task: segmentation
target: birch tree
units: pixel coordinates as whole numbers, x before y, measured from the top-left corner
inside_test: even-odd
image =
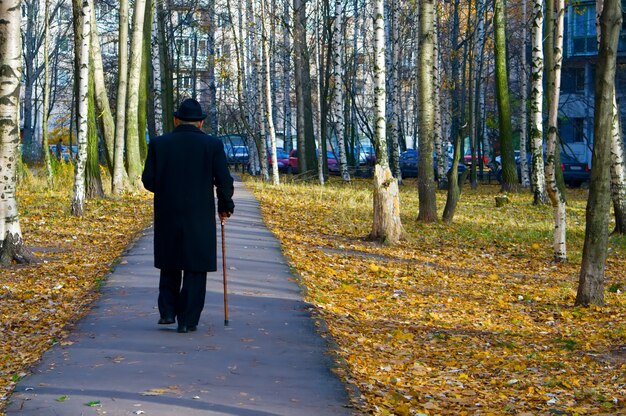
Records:
[[[622,26],[621,0],[605,0],[600,20],[601,31],[599,52],[596,70],[594,117],[594,137],[591,178],[586,214],[586,223],[584,247],[577,294],[575,304],[584,305],[604,305],[604,287],[605,265],[607,253],[610,194],[609,189],[610,176],[609,167],[614,113],[613,109],[614,101],[616,61],[620,30]]]
[[[133,15],[133,24],[130,49],[129,70],[127,92],[125,136],[125,152],[129,184],[134,188],[141,187],[142,162],[140,156],[139,140],[145,140],[145,131],[139,132],[139,116],[138,112],[139,100],[141,66],[142,68],[144,18],[146,9],[146,0],[136,0]]]
[[[521,63],[521,100],[520,155],[521,181],[522,187],[527,188],[530,186],[530,181],[528,169],[527,149],[528,139],[527,129],[528,121],[528,96],[527,59],[526,50],[528,42],[527,19],[527,0],[522,0],[522,17],[523,15],[522,34]]]
[[[74,0],[73,5],[76,8],[80,7],[79,13],[80,19],[78,24],[81,30],[75,32],[75,37],[79,39],[80,49],[75,51],[79,55],[78,64],[78,72],[75,77],[77,88],[75,89],[77,96],[77,123],[78,127],[77,136],[77,141],[78,151],[76,157],[76,162],[73,195],[71,206],[71,211],[74,216],[82,216],[84,213],[84,205],[86,193],[86,169],[88,134],[88,119],[89,73],[90,31],[91,27],[90,14],[90,4],[88,0]]]
[[[127,93],[128,61],[128,19],[129,7],[128,0],[120,0],[119,19],[118,80],[116,106],[115,140],[114,153],[112,183],[112,194],[120,194],[125,189],[125,174],[124,155],[126,112],[125,110]]]
[[[348,166],[345,143],[344,97],[344,74],[342,54],[343,46],[343,27],[342,23],[344,12],[343,14],[342,0],[335,0],[335,6],[334,29],[332,41],[333,61],[333,105],[334,127],[339,153],[339,159],[342,179],[346,182],[350,182],[350,175],[348,170]]]
[[[550,77],[549,91],[548,130],[546,149],[546,185],[549,198],[553,209],[554,221],[554,233],[553,238],[554,260],[559,263],[567,261],[566,242],[566,222],[565,197],[557,182],[556,176],[558,144],[558,111],[560,92],[562,58],[563,54],[564,6],[564,0],[556,0],[556,20],[554,26],[553,66]]]
[[[42,139],[44,151],[44,161],[46,176],[49,183],[52,183],[53,174],[50,153],[47,149],[49,148],[48,126],[49,118],[50,84],[49,50],[50,37],[49,33],[50,26],[49,17],[50,7],[49,0],[45,0],[44,3],[44,47],[44,71],[43,94],[43,106],[42,135]]]
[[[265,93],[265,117],[268,128],[271,149],[270,154],[272,162],[272,181],[273,185],[280,185],[278,166],[277,153],[276,135],[273,114],[273,104],[271,86],[270,61],[270,52],[267,25],[267,15],[266,11],[267,5],[265,0],[261,0],[261,12],[262,40],[263,62],[263,69]],[[264,159],[267,160],[266,153],[264,153]],[[263,136],[262,140],[266,139]]]
[[[3,190],[0,196],[0,264],[7,266],[13,262],[24,263],[33,262],[35,259],[24,244],[20,226],[16,193],[17,180],[16,176],[17,160],[19,156],[20,129],[19,116],[20,82],[22,78],[22,51],[20,27],[21,15],[21,0],[2,0],[0,6],[0,67],[4,69],[0,73],[0,168],[3,172],[0,176],[0,186]]]
[[[373,227],[370,237],[378,241],[388,244],[398,243],[402,235],[402,227],[400,217],[400,207],[398,183],[393,176],[389,166],[387,151],[385,105],[386,98],[385,77],[385,56],[384,17],[384,0],[373,0],[374,24],[374,114],[375,123],[376,161],[374,175],[373,216]],[[432,145],[431,147],[431,164],[432,162]]]
[[[418,167],[419,171],[418,180],[419,208],[418,220],[424,222],[433,222],[437,220],[436,203],[436,198],[434,178],[433,151],[434,122],[433,95],[434,38],[433,21],[434,0],[422,0],[420,4],[419,21],[419,63],[418,67],[419,113],[419,152]]]
[[[544,70],[543,41],[543,0],[533,0],[532,37],[531,99],[530,106],[530,135],[531,141],[530,146],[532,154],[531,183],[532,187],[534,204],[543,204],[547,202],[546,186],[543,153],[543,76]]]

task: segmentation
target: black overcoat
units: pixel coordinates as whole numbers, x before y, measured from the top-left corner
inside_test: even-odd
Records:
[[[216,253],[216,224],[214,187],[218,198],[218,212],[234,212],[234,204],[232,198],[234,190],[232,178],[228,169],[223,143],[218,139],[208,135],[192,125],[183,124],[174,129],[171,133],[152,139],[149,144],[147,157],[142,177],[145,188],[154,193],[154,262],[156,268],[163,269],[198,271],[213,271],[217,270]]]

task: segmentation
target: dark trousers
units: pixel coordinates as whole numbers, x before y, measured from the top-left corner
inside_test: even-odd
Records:
[[[184,271],[184,273],[179,270],[165,270],[161,269],[160,276],[158,306],[161,317],[177,317],[178,325],[185,325],[189,326],[198,325],[199,319],[204,306],[206,291],[207,272],[202,272]]]

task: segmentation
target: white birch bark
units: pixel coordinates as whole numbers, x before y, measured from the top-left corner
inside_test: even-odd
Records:
[[[433,79],[433,95],[434,119],[433,132],[435,151],[437,159],[437,172],[438,182],[440,189],[444,189],[447,182],[446,171],[448,163],[447,150],[447,140],[443,134],[442,115],[442,109],[441,102],[442,98],[441,87],[442,73],[441,52],[439,46],[438,28],[439,24],[438,12],[435,12],[433,23],[433,50],[434,56]],[[417,101],[414,106],[418,107]]]
[[[564,0],[557,0],[555,6],[555,16],[554,59],[552,81],[549,93],[551,97],[548,118],[548,132],[546,150],[546,186],[553,210],[554,220],[554,231],[553,238],[554,260],[557,262],[565,262],[567,259],[566,242],[566,224],[565,197],[557,185],[556,174],[556,168],[555,164],[557,148],[558,120],[558,111],[560,91],[563,40],[564,20]]]
[[[530,137],[531,141],[530,146],[532,154],[531,184],[533,192],[534,204],[542,204],[547,202],[546,185],[546,179],[544,166],[543,149],[543,97],[544,93],[543,84],[544,65],[543,42],[543,20],[544,22],[543,0],[533,0],[532,39],[531,97],[530,108]]]
[[[142,63],[143,47],[143,36],[144,20],[146,8],[146,0],[136,0],[133,12],[133,23],[130,50],[128,83],[127,88],[126,117],[125,131],[126,135],[125,145],[126,161],[129,183],[132,188],[142,188],[141,176],[142,172],[142,164],[140,153],[139,140],[145,140],[145,131],[139,132],[138,115],[139,100],[140,80]]]
[[[280,185],[277,155],[276,135],[273,116],[272,84],[270,70],[270,52],[266,17],[266,9],[267,5],[265,0],[261,0],[261,13],[263,58],[263,69],[265,88],[265,117],[268,128],[271,149],[272,171],[272,181],[273,185]]]
[[[81,216],[84,214],[84,205],[86,194],[86,169],[88,134],[88,95],[90,48],[90,32],[91,26],[90,13],[90,4],[88,0],[83,0],[80,13],[81,19],[80,25],[81,29],[80,35],[80,50],[75,52],[79,53],[79,64],[78,73],[75,78],[78,85],[77,92],[78,108],[77,118],[78,122],[77,143],[77,152],[73,193],[71,208],[72,215]]]
[[[0,262],[4,265],[10,265],[13,260],[22,263],[34,261],[34,257],[26,250],[23,242],[19,219],[16,192],[17,179],[16,174],[17,165],[16,161],[19,157],[20,130],[19,115],[20,84],[22,77],[22,51],[20,27],[21,15],[20,0],[0,1],[0,65],[3,69],[0,73],[0,169],[2,173],[0,177],[0,186],[3,191],[0,195]]]
[[[400,121],[399,93],[400,95],[399,80],[400,49],[399,40],[399,11],[398,0],[391,0],[391,7],[390,36],[389,43],[392,47],[391,54],[391,71],[388,75],[391,89],[390,94],[390,99],[391,107],[389,124],[391,135],[391,145],[394,174],[400,184],[402,183],[402,176],[400,168],[400,134],[401,130]]]
[[[118,194],[122,193],[125,187],[125,178],[126,172],[124,162],[125,130],[126,118],[125,110],[127,93],[128,67],[128,19],[129,7],[128,0],[120,0],[119,21],[119,40],[118,63],[118,80],[116,106],[116,114],[115,139],[112,182],[112,194]]]
[[[387,244],[397,244],[402,236],[402,227],[400,217],[400,205],[398,183],[392,174],[388,163],[386,137],[386,87],[384,19],[384,0],[373,0],[374,26],[374,107],[375,135],[377,154],[374,176],[374,192],[373,227],[370,237]]]
[[[521,183],[522,187],[527,188],[530,186],[530,181],[528,169],[527,157],[528,131],[527,127],[528,121],[528,108],[527,104],[528,98],[528,77],[526,48],[528,43],[528,35],[527,26],[528,22],[527,15],[527,0],[522,0],[523,19],[522,32],[521,70],[521,118],[520,122],[521,126],[520,137],[520,155]]]
[[[151,56],[152,58],[152,78],[154,97],[154,114],[155,132],[157,136],[163,135],[163,104],[161,74],[160,44],[161,40],[159,33],[159,23],[158,19],[159,13],[155,12],[152,17],[153,19],[152,29],[153,31],[152,35],[153,39]]]
[[[343,95],[344,74],[342,54],[343,46],[343,26],[342,22],[343,18],[343,9],[342,0],[335,0],[335,7],[334,30],[332,39],[333,61],[333,110],[335,131],[339,153],[339,159],[342,179],[346,182],[350,182],[351,179],[349,174],[345,144],[344,96]]]
[[[48,150],[49,146],[48,127],[48,122],[49,120],[48,113],[50,94],[50,79],[49,56],[50,28],[49,19],[50,5],[49,0],[44,0],[44,45],[44,72],[42,116],[42,133],[44,161],[48,182],[52,183],[53,174],[50,153]]]

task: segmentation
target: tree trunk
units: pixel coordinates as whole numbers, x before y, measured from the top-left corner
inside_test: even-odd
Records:
[[[157,0],[157,26],[159,54],[159,64],[161,88],[160,91],[162,111],[162,118],[163,132],[169,132],[173,130],[173,114],[174,110],[173,97],[173,84],[172,75],[170,67],[171,62],[171,58],[167,41],[166,14],[162,0]],[[127,48],[127,40],[125,45]],[[122,0],[126,2],[129,0]]]
[[[88,140],[87,147],[86,172],[86,197],[91,199],[104,198],[104,193],[100,171],[99,154],[99,137],[96,124],[96,117],[94,65],[93,53],[90,53],[90,62],[88,86]]]
[[[292,59],[290,40],[290,18],[289,1],[284,0],[284,6],[283,17],[284,21],[283,38],[283,57],[282,61],[283,71],[283,104],[284,122],[283,126],[284,136],[284,147],[286,152],[290,152],[293,147],[291,94],[291,57]],[[318,133],[318,141],[319,139],[319,131]]]
[[[140,161],[142,166],[147,155],[148,145],[146,138],[146,134],[148,125],[148,120],[149,108],[151,103],[150,94],[150,80],[152,55],[151,57],[152,29],[153,0],[146,0],[144,17],[142,46],[143,48],[141,62],[138,103],[138,115],[139,149]]]
[[[140,77],[142,64],[144,19],[146,8],[146,0],[136,0],[133,15],[133,26],[130,50],[129,69],[126,110],[126,123],[125,130],[126,136],[125,145],[126,160],[129,183],[132,188],[141,188],[142,161],[140,155],[140,149],[139,140],[145,140],[145,132],[139,132],[139,97],[140,89],[145,87],[140,85]]]
[[[43,102],[42,139],[44,152],[44,160],[46,176],[49,184],[51,184],[53,179],[53,173],[50,152],[48,151],[49,147],[48,127],[50,100],[50,80],[49,57],[49,9],[50,7],[49,0],[45,0],[44,5],[45,9],[44,14],[44,71]]]
[[[460,143],[462,135],[460,133],[454,141],[454,153],[452,166],[447,175],[448,177],[448,189],[446,203],[443,214],[442,220],[447,223],[451,223],[453,219],[457,204],[460,198],[461,188],[459,183],[458,166],[461,155],[460,154]],[[463,178],[467,178],[467,171],[463,174]],[[463,131],[462,129],[459,133]]]
[[[305,122],[304,113],[305,111],[303,77],[304,46],[301,39],[306,36],[302,33],[305,29],[301,16],[305,13],[305,4],[300,0],[293,0],[294,16],[293,37],[294,35],[294,61],[295,83],[296,109],[297,146],[298,166],[298,172],[304,172],[308,170],[307,161],[305,157]]]
[[[617,103],[616,97],[614,92],[613,113],[612,140],[611,145],[611,195],[614,211],[615,223],[614,234],[626,234],[626,170],[624,156],[624,146],[622,138],[620,118],[620,112]],[[600,23],[600,17],[603,7],[604,0],[596,0],[596,24],[598,43],[599,47],[601,30]]]
[[[276,136],[273,114],[273,106],[270,67],[270,52],[267,25],[266,0],[261,0],[261,13],[262,35],[263,65],[263,69],[265,92],[265,116],[268,128],[271,149],[272,171],[272,181],[273,185],[280,185],[278,166]],[[265,160],[267,160],[266,153],[264,153]]]
[[[208,120],[209,134],[218,135],[218,123],[217,100],[216,93],[217,91],[215,79],[215,5],[215,0],[209,0],[207,6],[208,19],[207,42],[208,55],[207,58],[208,84]]]
[[[395,244],[399,242],[403,232],[400,217],[400,207],[398,183],[389,169],[386,138],[385,102],[386,98],[385,85],[385,65],[384,10],[383,0],[373,0],[374,22],[374,108],[376,151],[377,155],[374,175],[373,216],[373,226],[370,238],[386,244]],[[432,160],[432,147],[431,149],[431,162]]]
[[[547,203],[546,184],[543,151],[543,81],[544,67],[543,44],[543,0],[533,0],[532,52],[532,59],[531,80],[532,78],[530,111],[531,115],[531,125],[530,130],[532,159],[531,180],[533,195],[533,200],[535,205]]]
[[[74,216],[82,216],[84,213],[84,207],[86,187],[86,169],[88,138],[89,76],[90,29],[91,25],[90,14],[90,4],[88,0],[74,0],[73,5],[80,8],[79,14],[80,18],[77,23],[81,30],[76,32],[75,36],[80,39],[80,49],[75,52],[79,54],[78,64],[78,72],[75,77],[78,86],[77,91],[78,110],[77,113],[78,126],[77,139],[77,145],[78,149],[76,159],[75,175],[71,211]]]
[[[433,0],[424,0],[420,3],[419,24],[419,70],[418,74],[419,104],[419,139],[418,180],[419,210],[418,221],[427,222],[433,222],[437,220],[433,157],[434,116],[433,99],[433,92],[434,42],[434,32],[433,28],[434,16],[433,12],[434,6]]]
[[[39,48],[37,44],[38,30],[38,20],[39,0],[23,1],[23,6],[26,12],[25,21],[25,29],[23,33],[24,60],[28,63],[24,69],[23,77],[23,126],[22,137],[23,147],[22,158],[27,164],[35,163],[41,155],[41,149],[34,133],[34,127],[33,114],[35,105],[34,94],[35,83],[37,82],[38,74],[36,67],[36,59],[39,52]]]
[[[320,7],[319,0],[316,0],[316,12],[315,35],[316,42],[315,57],[315,62],[318,69],[318,78],[315,84],[315,92],[317,100],[316,134],[316,144],[318,149],[322,149],[322,110],[321,106],[322,98],[322,83],[320,63],[321,59],[321,48],[322,42],[319,35],[320,15]],[[321,186],[324,186],[325,182],[324,162],[323,151],[318,151],[317,159],[318,165],[318,179]]]
[[[527,35],[527,0],[522,0],[523,17],[522,34],[521,69],[521,94],[520,149],[521,186],[527,189],[530,185],[527,154],[528,140],[527,128],[528,122],[528,77],[526,48],[528,44]]]
[[[517,170],[514,158],[513,139],[508,81],[506,49],[506,22],[504,6],[504,0],[494,0],[494,20],[495,44],[495,56],[496,92],[497,98],[501,156],[502,166],[502,191],[506,192],[516,190],[518,186]]]
[[[621,132],[622,132],[621,125],[619,121],[619,110],[617,106],[616,100],[614,100],[613,109],[613,121],[611,151],[611,192],[613,204],[615,220],[615,227],[612,233],[619,234],[626,234],[626,174],[624,145]]]
[[[447,145],[448,141],[443,132],[442,111],[442,103],[443,96],[441,85],[442,77],[442,72],[441,51],[439,45],[439,12],[435,9],[434,13],[433,28],[433,94],[432,99],[434,115],[433,126],[433,131],[434,143],[437,160],[437,167],[438,189],[447,189],[448,187],[446,172],[448,161],[448,152]],[[414,101],[414,107],[419,107],[418,103]],[[436,8],[436,3],[434,2],[432,6]]]
[[[104,139],[103,141],[107,166],[111,176],[114,172],[113,166],[115,146],[115,124],[109,102],[104,74],[101,48],[97,29],[97,25],[95,7],[91,7],[91,47],[94,69],[95,95],[95,100],[97,119],[99,120]]]
[[[554,214],[554,236],[553,240],[554,258],[555,262],[563,262],[567,261],[566,242],[566,221],[565,196],[560,186],[558,186],[556,174],[557,169],[558,139],[558,111],[560,91],[563,38],[564,0],[557,0],[556,18],[553,54],[553,68],[551,72],[549,90],[550,101],[548,119],[548,132],[546,148],[546,184],[548,195],[550,199]]]
[[[20,263],[34,263],[35,259],[23,242],[19,219],[16,192],[17,179],[16,174],[17,160],[19,156],[20,131],[19,114],[20,84],[22,77],[22,51],[20,27],[21,19],[20,0],[6,0],[0,2],[0,59],[0,65],[3,69],[0,73],[0,167],[3,173],[0,177],[0,186],[3,191],[0,196],[0,264],[7,267],[14,261]]]
[[[334,29],[332,40],[333,62],[333,111],[335,132],[339,154],[339,159],[342,179],[346,182],[350,182],[351,178],[348,169],[345,141],[344,99],[344,66],[342,56],[343,32],[343,27],[342,23],[343,15],[342,0],[335,0],[335,6]]]
[[[127,94],[128,70],[128,19],[129,9],[128,0],[120,0],[119,19],[119,41],[118,64],[118,81],[116,111],[115,139],[112,184],[112,194],[119,194],[123,192],[125,187],[126,175],[124,156],[126,113],[125,109]]]
[[[615,85],[616,60],[620,29],[622,25],[621,5],[619,0],[605,0],[600,20],[601,38],[596,73],[594,120],[594,137],[591,178],[586,215],[585,240],[576,301],[576,305],[586,306],[591,304],[604,305],[604,284],[605,264],[607,253],[609,215],[610,149],[612,140],[613,112]]]

